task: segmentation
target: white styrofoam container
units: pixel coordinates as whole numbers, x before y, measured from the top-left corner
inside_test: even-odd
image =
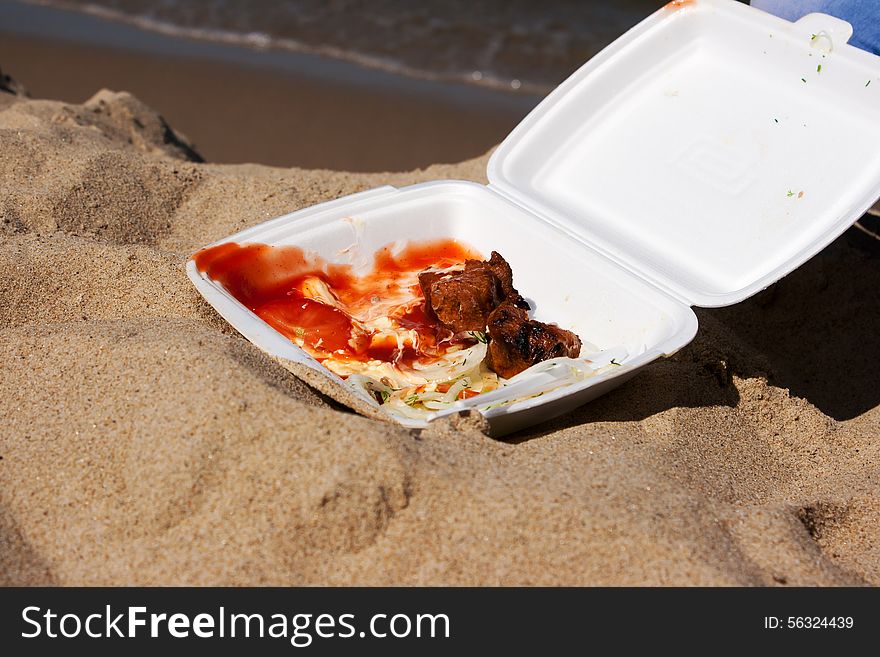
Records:
[[[743,300],[778,280],[822,249],[864,213],[880,195],[880,58],[845,44],[853,30],[845,21],[815,13],[792,24],[732,0],[674,1],[636,26],[584,65],[528,115],[493,154],[488,167],[489,186],[459,181],[436,181],[403,188],[383,187],[321,204],[269,221],[218,241],[296,245],[332,261],[368,265],[374,251],[388,242],[454,238],[486,254],[497,249],[511,264],[518,289],[532,302],[535,319],[555,322],[603,349],[624,345],[632,356],[621,367],[535,398],[482,412],[497,436],[562,414],[612,389],[658,357],[671,355],[694,338],[698,322],[690,306],[724,306]],[[191,259],[187,273],[206,300],[244,336],[273,356],[305,365],[342,385],[342,381],[248,310],[217,283],[199,273]],[[457,404],[452,413],[480,402],[478,397]],[[426,426],[424,421],[404,420],[405,426]]]

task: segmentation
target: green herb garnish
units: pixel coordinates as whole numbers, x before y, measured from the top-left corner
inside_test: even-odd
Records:
[[[619,362],[617,362],[616,358],[612,358],[609,364],[612,365],[616,366],[620,366],[623,365]]]
[[[486,333],[481,331],[469,331],[468,334],[469,336],[478,342],[485,344],[488,343],[488,338]]]
[[[817,67],[817,73],[821,73],[822,67],[822,66],[820,63]]]
[[[801,78],[801,81],[804,83],[806,83],[806,79],[805,78]]]
[[[785,195],[790,198],[794,196],[794,192],[792,190],[788,190],[787,194]]]
[[[870,85],[871,81],[870,79],[866,82],[865,87],[866,87]]]

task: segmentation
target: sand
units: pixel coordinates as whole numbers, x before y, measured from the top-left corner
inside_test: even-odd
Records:
[[[483,436],[474,421],[413,433],[342,410],[239,337],[197,294],[184,274],[185,257],[202,245],[274,215],[384,183],[399,185],[437,178],[483,179],[487,157],[405,173],[366,174],[192,162],[184,136],[176,136],[158,114],[129,94],[102,91],[82,105],[0,94],[0,583],[24,585],[299,585],[303,584],[552,585],[880,585],[880,389],[876,369],[880,352],[880,251],[876,242],[854,229],[797,272],[753,299],[726,310],[698,311],[702,328],[694,343],[669,360],[656,363],[619,390],[566,416],[499,441]]]

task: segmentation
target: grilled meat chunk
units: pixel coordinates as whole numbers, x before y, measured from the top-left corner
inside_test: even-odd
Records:
[[[524,299],[514,287],[512,281],[512,270],[508,262],[497,252],[493,250],[489,262],[483,263],[490,268],[499,280],[505,300],[511,301],[518,307],[526,310],[530,309],[528,302]]]
[[[558,357],[578,357],[581,349],[581,340],[574,333],[552,325],[529,319],[526,311],[516,306],[513,301],[508,300],[493,311],[488,318],[488,332],[490,339],[488,347],[487,365],[501,377],[510,378],[539,362]]]
[[[488,330],[489,337],[487,366],[504,378],[509,378],[540,362],[557,357],[578,357],[582,345],[577,335],[556,326],[528,319],[529,304],[513,286],[511,268],[501,255],[493,251],[488,261],[466,260],[463,270],[451,272],[422,272],[419,276],[419,283],[425,298],[426,315],[454,333]]]
[[[419,282],[426,301],[426,312],[430,317],[455,333],[463,331],[484,331],[490,313],[504,301],[510,301],[520,308],[529,309],[528,304],[512,285],[512,269],[501,255],[493,251],[489,261],[467,260],[462,271],[452,272],[424,272],[419,275]]]
[[[425,306],[427,315],[455,333],[466,331],[484,331],[489,314],[500,304],[503,299],[500,283],[494,273],[486,267],[468,267],[463,271],[442,273],[434,272],[424,272],[419,275],[419,282],[426,301]]]

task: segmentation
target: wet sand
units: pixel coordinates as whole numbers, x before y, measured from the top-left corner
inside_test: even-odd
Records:
[[[127,26],[99,22],[92,17],[70,14],[73,20],[112,26],[113,32],[124,31],[135,40],[130,48],[5,31],[0,20],[0,65],[23,81],[32,96],[81,103],[101,88],[126,89],[160,111],[175,128],[185,134],[208,161],[228,163],[255,162],[272,165],[359,171],[409,170],[443,162],[450,163],[480,155],[503,138],[533,106],[538,99],[448,83],[399,79],[395,76],[313,56],[259,51],[174,39],[142,32]]]

